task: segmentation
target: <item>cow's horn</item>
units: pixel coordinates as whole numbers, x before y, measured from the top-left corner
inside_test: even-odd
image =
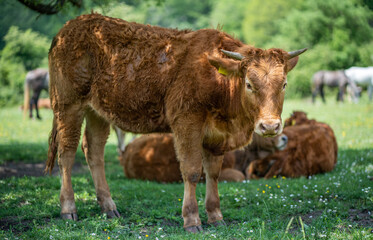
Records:
[[[223,49],[221,49],[222,52],[229,57],[230,57],[237,60],[241,60],[245,57],[240,54],[240,53],[228,51]]]
[[[301,54],[307,50],[307,48],[303,48],[305,49],[302,49],[294,51],[288,52],[289,56],[289,59],[293,58]]]

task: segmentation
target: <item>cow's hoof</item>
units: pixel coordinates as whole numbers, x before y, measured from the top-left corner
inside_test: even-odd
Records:
[[[226,226],[226,224],[224,220],[219,220],[221,221],[218,221],[210,223],[210,225],[214,226],[215,227]]]
[[[186,232],[192,233],[196,233],[203,232],[203,230],[202,226],[193,226],[185,228],[184,228]]]
[[[116,210],[111,210],[107,212],[106,211],[107,218],[119,218],[120,216],[119,212]]]
[[[66,213],[62,214],[61,212],[61,218],[65,220],[72,220],[77,221],[78,219],[77,213]]]

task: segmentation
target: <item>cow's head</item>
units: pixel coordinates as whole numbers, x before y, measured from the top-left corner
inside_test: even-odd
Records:
[[[228,57],[208,57],[210,64],[216,67],[220,73],[226,75],[229,79],[238,77],[245,88],[242,92],[244,99],[243,104],[246,109],[251,112],[255,109],[256,115],[254,119],[255,122],[254,131],[261,136],[276,136],[282,132],[281,116],[286,86],[287,86],[287,73],[294,68],[298,61],[298,56],[308,49],[303,49],[291,52],[287,52],[280,49],[270,49],[266,50],[250,47],[240,49],[236,52],[221,50],[224,55]]]

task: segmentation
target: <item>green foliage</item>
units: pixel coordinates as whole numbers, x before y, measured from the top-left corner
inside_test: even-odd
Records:
[[[293,9],[298,7],[301,1],[302,0],[268,0],[264,1],[260,0],[250,0],[244,9],[244,14],[245,16],[242,23],[242,31],[245,41],[249,44],[255,45],[257,47],[263,47],[278,33],[278,29],[276,25],[276,22],[282,19]]]
[[[310,79],[315,72],[321,70],[329,70],[346,69],[353,65],[364,66],[369,66],[373,64],[372,60],[373,52],[372,44],[373,40],[373,30],[369,23],[373,18],[372,11],[356,2],[348,0],[317,0],[313,1],[305,1],[299,9],[295,9],[288,13],[286,17],[277,22],[278,32],[266,46],[274,46],[290,50],[298,49],[308,47],[309,51],[300,56],[300,63],[289,75],[289,79],[294,82],[293,87],[289,87],[289,96],[297,96],[302,97],[310,95]]]
[[[213,1],[211,0],[202,1],[188,0],[181,1],[179,0],[168,0],[160,6],[150,6],[147,11],[146,22],[150,24],[173,28],[184,29],[194,29],[194,30],[209,27],[209,14],[213,6]]]
[[[126,3],[111,3],[104,7],[97,7],[95,8],[95,12],[101,13],[101,14],[117,18],[120,18],[130,22],[145,23],[146,12],[144,11],[146,10],[144,5],[138,6],[137,7],[125,4]]]
[[[23,88],[26,72],[43,65],[46,66],[47,62],[47,54],[50,43],[47,38],[31,30],[21,31],[18,27],[14,26],[9,29],[8,34],[4,37],[5,43],[5,47],[2,49],[0,57],[0,106],[9,105],[21,102],[23,97]]]
[[[210,15],[210,27],[215,28],[219,26],[223,31],[232,35],[237,38],[243,40],[244,38],[242,28],[242,19],[244,19],[246,13],[245,10],[247,5],[247,1],[237,0],[221,0],[214,3],[213,8]]]

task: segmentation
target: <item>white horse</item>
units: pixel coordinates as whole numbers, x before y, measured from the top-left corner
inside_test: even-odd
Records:
[[[367,86],[368,88],[369,100],[372,100],[373,86],[373,67],[352,67],[350,68],[345,70],[345,73],[347,77],[358,85],[363,86]]]

